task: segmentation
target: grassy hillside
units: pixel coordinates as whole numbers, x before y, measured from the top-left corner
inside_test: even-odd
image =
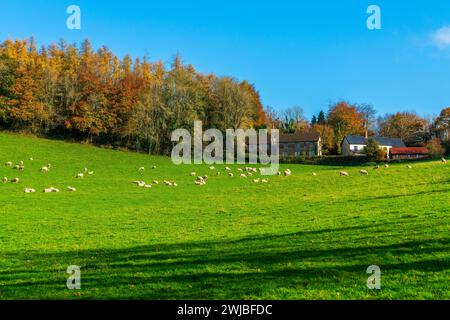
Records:
[[[340,168],[297,165],[288,165],[294,175],[290,177],[269,177],[269,184],[255,184],[250,180],[227,177],[222,166],[215,166],[223,175],[217,176],[205,166],[174,166],[169,159],[103,149],[80,145],[0,133],[0,177],[20,177],[20,184],[0,183],[0,299],[54,298],[59,299],[119,298],[182,299],[234,298],[279,299],[409,299],[414,298],[449,299],[450,262],[450,166],[433,161],[413,164],[413,169],[407,169],[403,163],[375,171],[369,168],[369,176],[358,175],[359,167],[346,168],[351,177],[339,177]],[[66,289],[66,270],[69,265],[80,265],[82,272],[82,290],[77,292]],[[382,290],[373,291],[366,289],[367,267],[374,264],[380,266],[382,274]],[[134,180],[175,180],[180,185],[176,188],[159,185],[146,190],[133,185]],[[211,176],[206,186],[195,186],[190,171]],[[3,165],[6,161],[19,162],[25,161],[25,171],[19,172]],[[86,167],[96,173],[81,180],[74,177]],[[60,193],[44,194],[41,190],[51,186],[62,189]],[[41,173],[38,169],[50,162],[52,166],[50,173]],[[24,187],[36,188],[36,194],[23,194]],[[77,187],[77,193],[65,191],[68,186]],[[142,166],[147,168],[142,174],[137,169]],[[236,175],[238,166],[231,166]]]

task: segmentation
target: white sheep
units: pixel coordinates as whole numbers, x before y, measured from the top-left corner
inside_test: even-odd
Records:
[[[360,173],[363,175],[368,175],[369,174],[367,170],[360,170]]]
[[[24,191],[24,193],[34,193],[37,191],[35,189],[29,188],[25,188]]]
[[[47,193],[56,193],[60,192],[60,190],[56,188],[52,187],[44,189],[44,191],[42,192]]]
[[[41,168],[40,171],[43,172],[49,172],[50,170],[51,169],[47,166],[45,166]]]
[[[138,170],[141,172],[145,171],[145,167],[140,167]]]
[[[7,183],[8,182],[8,178],[7,177],[3,177],[2,181],[3,183]]]
[[[152,185],[147,184],[143,187],[145,188],[149,189],[147,188],[152,188]]]
[[[134,181],[133,183],[140,187],[143,187],[147,184],[143,181]]]
[[[386,168],[389,168],[389,164],[385,163],[387,164],[384,164],[385,169]]]
[[[240,168],[236,169],[240,172],[243,172],[243,169]]]
[[[247,175],[245,174],[240,174],[240,177],[243,178],[247,178]]]
[[[21,160],[19,163],[19,166],[24,166],[24,161]]]
[[[442,156],[441,161],[442,163],[446,163],[448,161],[443,157]]]
[[[79,179],[83,179],[84,177],[84,173],[80,173],[78,174],[77,174],[76,178]]]
[[[231,168],[229,167],[225,167],[226,172],[227,171],[231,171]]]
[[[348,177],[349,175],[349,173],[345,171],[341,171],[340,174],[341,176],[345,176]]]
[[[198,174],[196,172],[192,172],[191,171],[190,176],[195,176]]]
[[[159,181],[155,180],[153,182],[154,185],[158,185],[159,183]]]
[[[20,179],[16,177],[17,178],[12,179],[11,182],[14,183],[19,183]]]
[[[172,182],[168,181],[164,181],[164,184],[167,186],[173,186]]]
[[[29,159],[30,161],[34,161],[33,157],[30,157]]]
[[[71,192],[75,192],[78,190],[76,188],[72,187],[71,188],[70,186],[66,189]]]
[[[13,163],[9,161],[5,163],[5,166],[12,167]]]
[[[317,173],[313,172],[312,174],[313,176],[317,176]]]
[[[228,176],[230,177],[234,177],[234,174],[233,173],[229,173]]]
[[[90,171],[89,173],[88,171],[88,175],[94,175],[94,171]]]
[[[215,167],[214,166],[210,166],[209,169],[211,170],[215,170]]]
[[[254,179],[253,182],[255,183],[259,183],[260,181],[260,179]]]
[[[284,176],[287,176],[285,177],[290,176],[292,175],[292,173],[290,169],[286,169],[284,172]]]
[[[267,183],[270,182],[266,179],[262,179],[261,182],[263,183]]]
[[[407,169],[411,169],[414,168],[410,165],[407,165],[406,167]]]
[[[152,169],[157,169],[157,166],[153,166]]]

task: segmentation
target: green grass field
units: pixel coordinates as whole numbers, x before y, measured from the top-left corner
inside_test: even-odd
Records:
[[[290,177],[269,177],[269,184],[254,184],[252,180],[228,177],[222,166],[215,166],[223,175],[217,176],[205,166],[174,166],[168,158],[102,149],[88,146],[0,133],[0,177],[20,177],[20,184],[0,183],[0,299],[312,299],[449,299],[450,267],[450,165],[435,161],[414,163],[411,170],[402,163],[378,170],[369,169],[369,176],[359,175],[360,167],[346,167],[351,177],[339,177],[342,168],[298,165],[288,165],[294,174]],[[68,290],[66,268],[71,265],[81,266],[82,288],[79,292]],[[368,265],[378,265],[381,269],[381,290],[369,290],[366,286]],[[179,186],[175,188],[158,185],[149,190],[132,185],[133,180],[149,181],[175,180]],[[206,186],[195,186],[190,171],[211,176]],[[17,162],[25,161],[25,171],[18,172],[3,165],[7,161]],[[86,167],[96,173],[81,180],[74,177]],[[61,193],[43,194],[42,190],[50,186],[61,188]],[[38,170],[50,162],[53,170],[43,174]],[[36,188],[36,194],[23,194],[24,187]],[[77,193],[65,191],[68,186],[77,187]],[[140,166],[146,166],[146,172],[137,172]],[[233,171],[238,176],[237,166],[232,166]]]

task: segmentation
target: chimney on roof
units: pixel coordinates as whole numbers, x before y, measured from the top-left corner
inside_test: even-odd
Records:
[[[368,139],[369,138],[368,131],[366,128],[365,133],[365,139]]]

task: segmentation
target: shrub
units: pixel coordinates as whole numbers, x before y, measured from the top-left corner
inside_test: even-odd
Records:
[[[372,138],[369,138],[366,145],[365,149],[367,161],[384,161],[386,158],[386,151],[382,150],[376,140]]]
[[[433,139],[427,142],[426,146],[429,152],[430,157],[442,157],[445,153],[445,149],[441,144],[440,140],[437,138],[433,138]]]

